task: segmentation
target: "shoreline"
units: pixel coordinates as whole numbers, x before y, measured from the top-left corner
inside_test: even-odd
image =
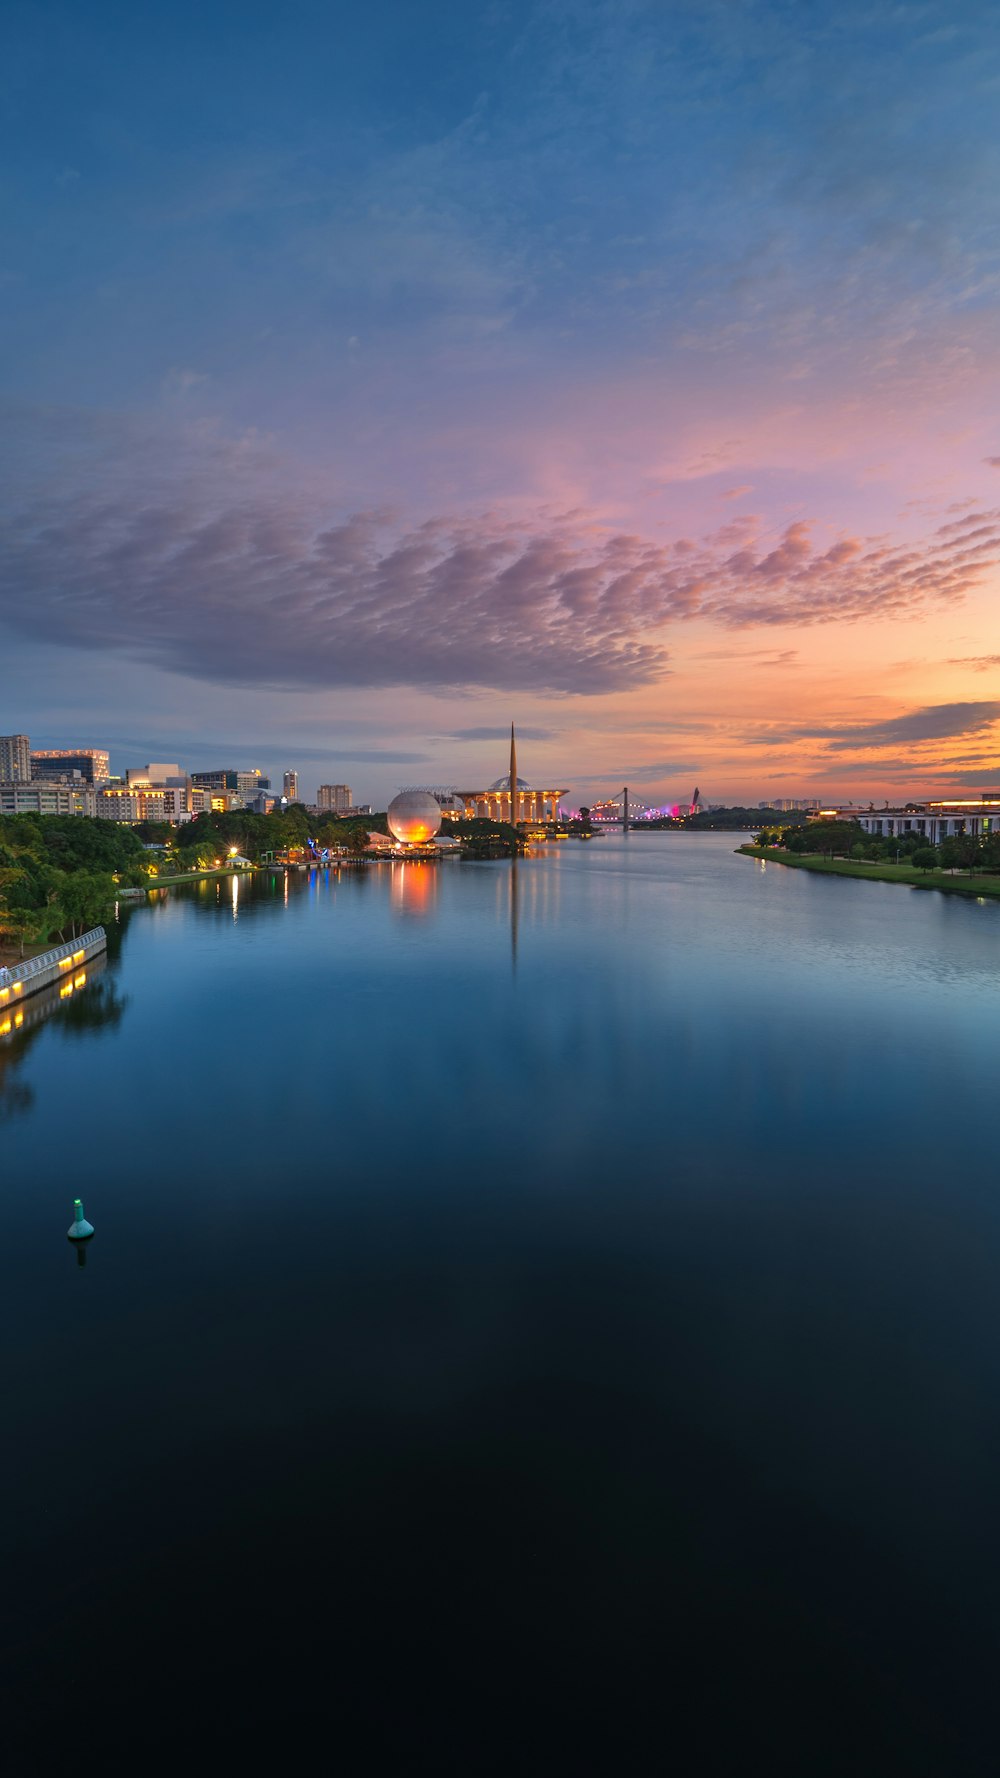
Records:
[[[243,866],[234,871],[229,865],[211,869],[187,872],[151,879],[147,885],[144,893],[150,893],[161,887],[197,882],[208,879],[236,875],[249,875],[263,867],[249,867]]]
[[[736,848],[737,854],[819,874],[827,874],[860,880],[891,883],[923,890],[933,890],[980,899],[1000,899],[1000,875],[958,878],[939,870],[927,872],[917,870],[911,865],[895,865],[824,857],[818,854],[790,854],[775,848],[743,845]]]

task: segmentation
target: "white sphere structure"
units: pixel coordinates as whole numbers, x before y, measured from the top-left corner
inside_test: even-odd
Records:
[[[400,793],[390,802],[387,813],[388,826],[394,837],[402,843],[409,845],[419,845],[428,843],[440,829],[442,821],[441,809],[436,799],[429,791],[409,790]]]

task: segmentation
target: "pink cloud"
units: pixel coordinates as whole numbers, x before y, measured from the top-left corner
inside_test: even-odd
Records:
[[[1000,558],[1000,512],[978,508],[901,548],[883,536],[854,535],[814,544],[814,523],[798,517],[763,542],[761,517],[741,514],[707,535],[654,540],[638,531],[610,530],[597,513],[575,508],[500,509],[472,515],[440,513],[410,527],[382,509],[329,515],[313,491],[283,494],[230,471],[173,480],[163,469],[143,498],[121,473],[97,488],[52,491],[15,509],[0,525],[0,583],[17,591],[4,615],[12,632],[107,650],[209,680],[246,685],[381,686],[484,686],[593,695],[655,683],[666,670],[665,632],[695,618],[727,629],[838,623],[910,615],[963,598]]]

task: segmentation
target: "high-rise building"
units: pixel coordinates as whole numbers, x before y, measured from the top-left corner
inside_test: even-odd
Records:
[[[298,773],[294,770],[285,770],[283,777],[283,794],[290,803],[299,801],[298,782]]]
[[[229,792],[236,793],[238,774],[234,769],[220,769],[210,771],[196,771],[191,774],[192,784],[220,792]]]
[[[270,780],[257,769],[245,771],[221,768],[213,771],[192,772],[191,777],[193,786],[214,790],[219,796],[236,799],[233,803],[229,801],[223,806],[249,806],[261,791],[270,790]]]
[[[31,757],[30,742],[28,736],[21,734],[0,736],[0,781],[10,784],[30,782],[31,777]]]
[[[320,785],[317,795],[317,805],[320,811],[343,815],[351,808],[353,801],[350,786],[342,785]]]
[[[106,782],[110,775],[108,751],[100,749],[80,747],[69,749],[32,750],[30,756],[32,779],[51,780],[78,775],[90,785]]]
[[[248,805],[261,791],[270,790],[270,779],[262,774],[258,768],[244,771],[237,771],[237,793]]]

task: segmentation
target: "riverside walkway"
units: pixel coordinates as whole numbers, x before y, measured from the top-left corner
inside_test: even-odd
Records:
[[[36,992],[68,978],[90,959],[106,949],[107,941],[104,926],[98,926],[75,939],[10,968],[0,968],[0,1014]]]

